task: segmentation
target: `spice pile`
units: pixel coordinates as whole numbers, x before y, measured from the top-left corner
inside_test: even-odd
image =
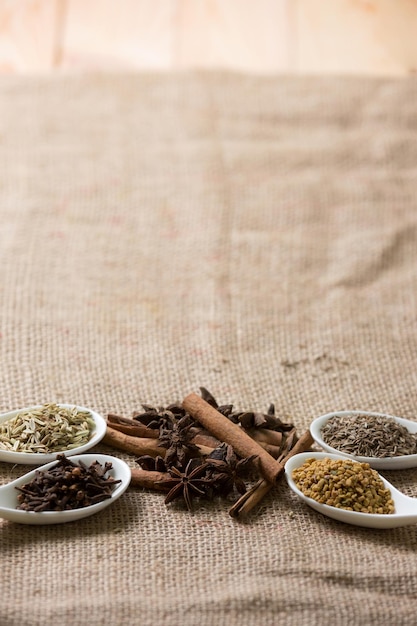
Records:
[[[201,397],[191,393],[182,404],[174,403],[164,408],[143,405],[143,411],[134,413],[132,419],[110,414],[107,419],[108,427],[102,442],[135,455],[140,468],[132,470],[132,485],[168,492],[165,499],[166,505],[178,499],[184,501],[187,509],[191,510],[195,499],[238,496],[238,500],[228,513],[236,518],[250,511],[264,496],[283,472],[285,462],[290,455],[309,449],[313,441],[309,432],[298,438],[294,424],[284,422],[275,415],[274,405],[270,406],[267,413],[235,411],[232,404],[219,405],[211,393],[201,386]]]
[[[405,427],[392,418],[384,416],[354,414],[342,416],[332,416],[321,429],[321,433],[324,443],[340,451],[358,456],[383,458],[414,454],[417,454],[417,434],[410,433]]]
[[[76,407],[65,408],[52,403],[44,405],[38,409],[30,411],[22,411],[12,418],[0,424],[0,449],[16,452],[35,453],[53,453],[78,447],[88,442],[96,425],[89,411],[80,411]]]
[[[376,471],[370,468],[369,464],[352,461],[348,459],[344,460],[336,460],[327,458],[321,459],[310,458],[298,468],[293,471],[292,478],[299,489],[307,496],[322,504],[353,511],[374,514],[389,514],[394,513],[394,504],[389,490],[385,488],[384,484]]]
[[[111,497],[113,489],[120,481],[106,475],[112,468],[112,463],[105,463],[104,468],[97,460],[88,467],[81,460],[77,464],[63,455],[58,455],[56,465],[46,470],[37,470],[34,479],[21,487],[15,487],[19,492],[17,509],[36,512],[73,510],[95,504]]]

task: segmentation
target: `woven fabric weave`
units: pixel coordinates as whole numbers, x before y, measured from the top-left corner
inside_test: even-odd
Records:
[[[53,401],[89,406],[102,414],[130,415],[144,403],[164,406],[205,385],[222,404],[231,403],[238,409],[266,411],[271,402],[282,419],[294,422],[301,434],[319,414],[342,409],[374,410],[416,419],[417,289],[417,84],[415,79],[297,78],[194,73],[165,75],[93,75],[2,79],[0,83],[0,411]],[[31,527],[0,521],[1,569],[0,626],[113,625],[211,626],[215,625],[271,626],[416,624],[416,526],[380,531],[353,527],[325,518],[298,501],[282,480],[244,524],[230,518],[226,501],[197,504],[192,515],[176,506],[165,507],[163,495],[132,488],[114,505],[95,517],[59,526]],[[403,492],[417,497],[417,469],[384,473]],[[0,463],[3,484],[29,468]],[[96,449],[125,458],[133,468],[136,460],[102,444]]]

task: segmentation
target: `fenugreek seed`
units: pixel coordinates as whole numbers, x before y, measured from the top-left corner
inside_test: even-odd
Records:
[[[303,493],[321,503],[345,509],[368,513],[394,513],[394,506],[390,491],[386,489],[379,475],[367,463],[360,464],[353,461],[344,461],[326,458],[322,459],[310,459],[301,466],[293,471],[293,479]]]
[[[317,485],[317,489],[318,491],[322,491],[325,485],[325,481],[323,477],[318,483]]]

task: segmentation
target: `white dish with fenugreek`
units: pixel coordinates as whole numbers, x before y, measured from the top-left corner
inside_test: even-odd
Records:
[[[0,415],[0,461],[18,464],[39,465],[51,462],[56,459],[57,454],[71,456],[85,452],[101,441],[106,431],[106,421],[101,415],[88,408],[71,404],[50,403],[11,411]]]
[[[417,422],[391,415],[380,413],[364,411],[351,411],[348,410],[328,413],[317,418],[310,424],[310,432],[315,441],[323,450],[362,462],[367,462],[373,469],[398,470],[417,467]]]
[[[296,495],[309,506],[320,513],[341,522],[363,527],[385,529],[405,526],[417,523],[417,499],[407,496],[399,491],[375,470],[367,464],[360,463],[344,456],[323,452],[298,453],[288,460],[285,466],[285,474],[289,486]],[[372,512],[365,512],[365,509],[388,511],[380,513]],[[369,496],[366,492],[370,483]],[[366,485],[366,489],[357,489]],[[362,501],[363,496],[366,501]]]

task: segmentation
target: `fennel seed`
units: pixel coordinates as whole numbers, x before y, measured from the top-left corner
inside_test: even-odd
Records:
[[[67,408],[52,403],[43,405],[40,409],[32,411],[22,411],[12,418],[0,424],[0,449],[16,452],[35,453],[53,453],[80,446],[86,443],[90,440],[95,424],[90,411],[80,411],[75,407]]]

